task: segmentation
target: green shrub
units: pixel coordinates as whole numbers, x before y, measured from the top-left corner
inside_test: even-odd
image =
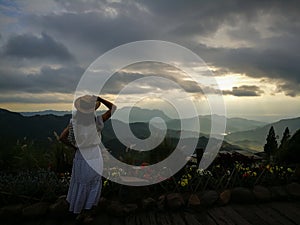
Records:
[[[16,202],[25,201],[25,202],[30,201],[42,200],[49,201],[53,201],[59,196],[67,193],[69,183],[70,175],[69,173],[61,174],[57,174],[51,171],[40,169],[41,170],[27,171],[22,171],[15,173],[8,173],[0,172],[0,179],[1,180],[0,187],[0,203]]]

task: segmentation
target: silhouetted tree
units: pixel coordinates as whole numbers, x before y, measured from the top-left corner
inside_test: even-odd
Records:
[[[285,132],[284,130],[283,136],[281,140],[280,147],[279,145],[279,150],[285,150],[287,147],[288,142],[290,138],[290,132],[288,127],[286,127]]]
[[[284,132],[281,140],[280,145],[278,149],[278,153],[276,154],[276,158],[280,161],[284,161],[285,156],[286,157],[288,145],[290,137],[291,137],[290,132],[288,127],[287,126]]]
[[[284,155],[285,157],[285,161],[289,163],[300,163],[300,128],[290,139],[288,142],[287,147],[287,148]]]
[[[272,156],[276,153],[278,144],[277,143],[275,132],[273,127],[272,125],[269,131],[268,135],[266,139],[267,143],[264,146],[264,150],[268,157]]]

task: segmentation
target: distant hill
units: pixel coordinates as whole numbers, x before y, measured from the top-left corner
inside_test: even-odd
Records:
[[[227,121],[227,132],[229,133],[248,130],[254,129],[267,125],[267,123],[265,122],[258,121],[254,120],[250,120],[242,118],[228,118]]]
[[[259,121],[245,119],[243,118],[227,118],[217,115],[199,115],[200,127],[200,131],[198,127],[195,126],[195,118],[185,118],[181,120],[172,118],[166,115],[163,111],[155,109],[147,109],[136,107],[124,107],[117,110],[112,118],[126,123],[136,123],[143,122],[141,123],[149,122],[152,118],[157,117],[162,119],[166,122],[168,129],[178,130],[182,129],[180,125],[182,120],[186,125],[184,130],[199,132],[206,134],[210,134],[211,130],[211,121],[212,117],[215,120],[216,124],[220,124],[221,127],[221,121],[226,120],[226,133],[228,134],[240,131],[244,131],[253,129],[261,127],[268,124],[267,123]],[[54,115],[61,116],[73,113],[70,111],[66,111],[44,110],[46,111],[32,112],[23,112],[19,114],[26,116],[47,115]],[[96,113],[100,114],[103,112],[99,111]],[[125,116],[129,114],[129,119]]]
[[[138,107],[125,107],[118,109],[113,116],[113,118],[127,123],[130,122],[130,123],[143,122],[147,122],[151,120],[151,119],[155,117],[159,117],[163,119],[165,121],[169,121],[171,118],[166,115],[163,111],[156,109],[146,109]],[[129,119],[125,116],[129,114]]]
[[[204,136],[201,134],[190,131],[186,131],[182,133],[176,130],[169,129],[167,132],[166,139],[167,143],[169,144],[168,147],[175,148],[179,140],[181,134],[183,134],[182,138],[186,140],[197,137],[198,141],[196,147],[205,149],[208,142],[208,137]],[[122,144],[115,135],[113,129],[112,125],[111,120],[105,124],[105,128],[102,133],[103,137],[103,142],[106,148],[110,149],[115,156],[123,154],[127,148],[123,143]],[[142,139],[148,138],[150,134],[149,127],[148,123],[137,122],[130,124],[131,130],[134,135],[139,138]],[[223,141],[220,151],[224,151],[243,150],[239,146],[230,144],[225,141]],[[121,130],[125,127],[128,125],[126,123],[119,121],[114,121]],[[127,146],[134,143],[131,137],[126,138]],[[219,140],[212,138],[212,143],[218,143]],[[126,137],[127,133],[122,133]]]
[[[242,147],[253,148],[251,149],[258,150],[263,150],[263,145],[265,144],[267,135],[271,126],[273,126],[275,131],[276,135],[278,135],[279,140],[278,141],[280,142],[283,133],[285,128],[288,127],[292,135],[294,133],[299,129],[300,129],[300,117],[296,118],[288,119],[284,119],[277,122],[266,125],[262,127],[246,131],[239,132],[228,134],[230,135],[225,136],[225,140],[233,144],[236,144]]]
[[[218,126],[222,126],[224,119],[226,122],[226,129],[225,133],[228,134],[235,132],[242,131],[244,131],[261,127],[267,124],[267,123],[259,121],[251,120],[240,118],[227,118],[222,116],[216,115],[205,115],[203,116],[199,116],[200,126],[200,132],[206,134],[210,134],[211,132],[211,125],[212,117],[217,125]],[[172,120],[167,121],[168,127],[175,130],[180,130],[180,120],[176,119],[172,119]],[[194,122],[196,118],[187,118],[182,120],[185,122],[190,129],[188,130],[197,131],[197,127],[195,127],[195,122]]]
[[[54,138],[54,131],[59,135],[69,122],[71,116],[70,114],[62,116],[50,115],[44,115],[24,116],[19,113],[11,112],[0,108],[0,126],[6,129],[0,129],[0,137],[1,145],[7,147],[5,148],[13,147],[7,145],[7,140],[11,140],[11,146],[18,139],[22,139],[25,137],[30,140],[34,140],[41,143],[47,143],[48,137]],[[105,128],[102,133],[103,137],[103,142],[105,146],[117,152],[123,152],[126,148],[123,144],[119,142],[114,132],[112,125],[112,120],[108,120],[105,124]],[[146,138],[150,135],[149,124],[144,122],[136,122],[129,125],[133,133],[139,138]],[[190,131],[186,131],[184,138],[189,138],[193,136],[199,137],[198,147],[205,147],[209,138],[202,136],[198,136],[201,134]],[[174,145],[178,140],[180,132],[170,129],[166,132],[168,137]],[[222,150],[231,150],[238,149],[238,147],[224,142],[223,145]],[[128,125],[128,124],[118,120],[114,120],[118,125],[121,130]],[[2,151],[4,147],[1,148]]]
[[[154,110],[144,109],[137,107],[133,107],[132,109],[128,107],[123,107],[125,108],[118,109],[114,117],[119,120],[124,122],[128,122],[128,118],[124,115],[130,114],[129,120],[131,123],[140,122],[147,122],[151,119],[155,117],[159,117],[163,119],[167,125],[169,129],[177,130],[181,130],[181,121],[186,125],[184,130],[187,130],[199,132],[206,134],[210,134],[211,130],[211,122],[212,118],[215,120],[216,124],[221,124],[222,121],[226,120],[226,133],[230,133],[254,129],[266,125],[267,123],[259,121],[245,119],[243,118],[228,118],[217,115],[199,115],[200,128],[200,132],[198,126],[197,128],[195,125],[195,118],[184,118],[180,120],[179,118],[171,118],[166,115],[163,111],[159,110]]]
[[[0,109],[0,125],[2,129],[0,129],[0,139],[21,139],[25,137],[34,140],[47,140],[47,137],[53,137],[53,132],[60,133],[68,123],[72,115],[59,116],[51,115],[40,115],[30,116],[26,117],[21,115],[20,113],[12,112],[4,109]]]
[[[43,110],[45,111],[28,112],[20,112],[21,115],[25,116],[29,116],[44,115],[51,115],[62,116],[68,114],[72,114],[72,111],[64,111],[48,110]]]

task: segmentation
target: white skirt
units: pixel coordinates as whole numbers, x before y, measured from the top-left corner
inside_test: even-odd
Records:
[[[70,204],[69,211],[72,211],[74,213],[80,213],[84,209],[90,209],[94,206],[98,204],[100,198],[102,186],[102,181],[101,176],[103,168],[103,161],[100,148],[99,146],[93,146],[93,147],[77,150],[74,157],[70,184],[67,196],[67,200]]]

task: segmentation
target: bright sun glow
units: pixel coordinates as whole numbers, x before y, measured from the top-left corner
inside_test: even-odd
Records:
[[[226,74],[228,75],[216,76],[215,77],[215,78],[221,90],[232,90],[233,87],[238,87],[243,85],[247,85],[251,86],[252,85],[256,85],[261,83],[261,80],[256,78],[252,78],[242,74]],[[268,88],[275,86],[270,84],[268,85],[265,83],[264,82],[264,86],[271,86]]]
[[[239,75],[231,74],[229,75],[222,76],[218,76],[216,77],[217,83],[218,83],[221,90],[230,90],[233,88],[231,87],[237,86],[237,84],[240,78]]]

